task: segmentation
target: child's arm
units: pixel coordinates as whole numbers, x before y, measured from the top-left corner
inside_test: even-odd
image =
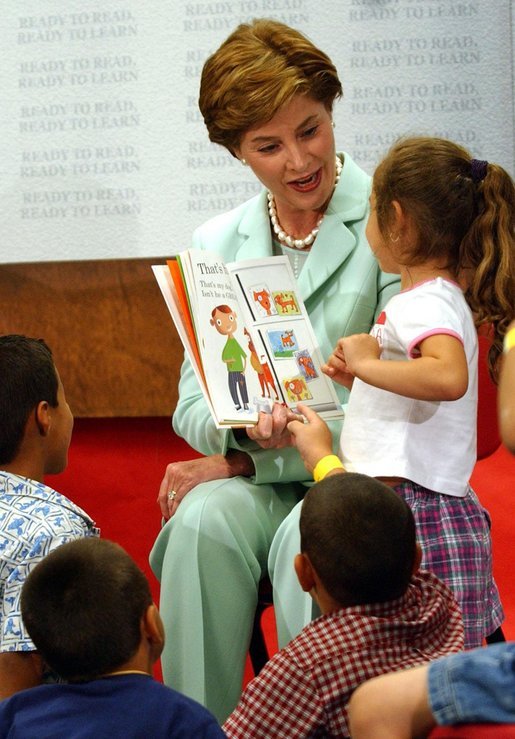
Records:
[[[352,336],[342,338],[339,343],[344,354],[347,367],[354,375],[370,385],[404,396],[427,401],[446,401],[455,400],[463,396],[468,386],[468,370],[466,357],[462,343],[459,339],[448,334],[433,334],[422,341],[419,345],[421,356],[409,361],[379,360],[379,347],[376,339],[369,334],[357,334]]]
[[[306,421],[296,420],[292,421],[287,424],[287,428],[291,435],[294,446],[296,446],[307,470],[312,474],[315,466],[323,457],[333,454],[332,445],[332,436],[328,426],[315,411],[303,404],[299,403],[296,407],[304,417]],[[342,472],[341,467],[333,471],[336,472]]]
[[[497,400],[498,400],[498,414],[501,437],[504,444],[515,455],[515,348],[514,341],[515,321],[513,321],[508,328],[505,344],[504,356],[502,362]]]
[[[422,666],[376,677],[360,685],[354,692],[349,704],[349,726],[352,736],[356,739],[409,739],[415,737],[427,736],[427,732],[437,724],[429,704],[427,679],[428,665]]]

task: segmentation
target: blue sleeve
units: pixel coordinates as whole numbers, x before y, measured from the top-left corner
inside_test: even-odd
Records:
[[[430,664],[428,675],[429,702],[437,724],[446,725],[469,722],[515,723],[515,643],[509,642],[481,648],[442,658]]]

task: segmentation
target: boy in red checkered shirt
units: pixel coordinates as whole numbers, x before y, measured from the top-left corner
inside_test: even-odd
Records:
[[[229,737],[271,737],[275,739],[314,736],[348,737],[347,704],[354,689],[370,677],[423,663],[448,653],[460,651],[464,643],[461,614],[451,591],[433,574],[419,570],[420,551],[415,539],[415,524],[411,510],[397,494],[376,479],[358,473],[343,473],[327,477],[310,489],[304,499],[300,520],[301,550],[293,562],[301,587],[312,595],[323,614],[306,626],[301,633],[271,659],[256,678],[249,683],[238,705],[222,727]]]

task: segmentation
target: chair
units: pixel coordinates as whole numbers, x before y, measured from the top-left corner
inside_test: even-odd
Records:
[[[261,624],[261,618],[265,609],[273,604],[272,593],[272,586],[268,576],[260,581],[258,592],[258,598],[249,648],[249,654],[254,673],[256,676],[260,671],[269,658],[268,650],[265,641]]]

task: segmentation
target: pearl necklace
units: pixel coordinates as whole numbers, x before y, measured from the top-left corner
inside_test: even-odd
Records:
[[[279,241],[284,243],[289,247],[299,249],[303,249],[311,245],[315,239],[319,231],[324,215],[321,216],[316,225],[306,237],[302,239],[295,239],[284,231],[279,222],[276,209],[273,192],[268,191],[267,197],[268,199],[268,207],[269,215],[273,230]],[[341,174],[343,166],[341,161],[337,155],[335,164],[336,168],[335,181],[335,186],[338,184]]]

